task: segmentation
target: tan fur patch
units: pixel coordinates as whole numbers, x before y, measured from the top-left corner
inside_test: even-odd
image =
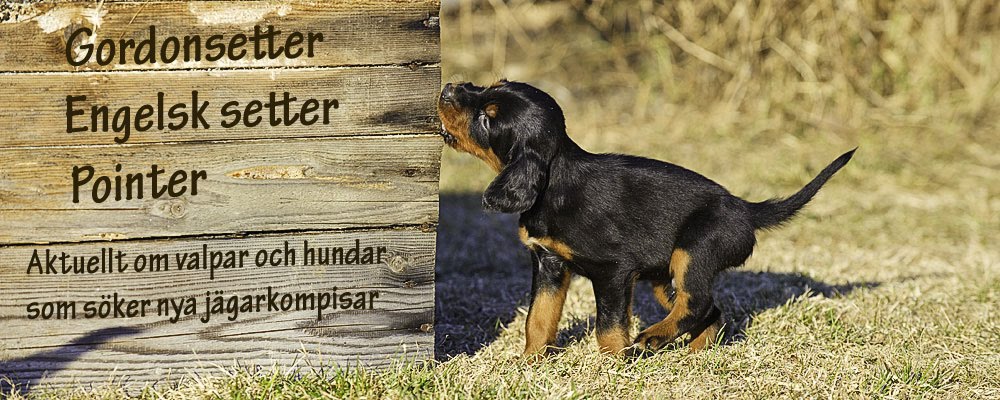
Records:
[[[687,272],[690,262],[690,256],[684,249],[675,249],[672,254],[670,268],[676,294],[671,310],[666,319],[668,323],[668,337],[676,336],[677,332],[677,325],[681,319],[689,315],[690,311],[688,307],[688,303],[690,296],[686,289],[684,284]]]
[[[549,237],[539,237],[541,238],[530,237],[526,229],[522,225],[519,229],[519,239],[528,249],[536,250],[540,247],[545,250],[554,253],[566,260],[572,260],[574,253],[570,247],[560,240]]]
[[[674,286],[677,291],[681,291],[684,290],[684,280],[690,261],[690,256],[685,250],[677,248],[672,252],[670,264],[669,268],[674,281]]]
[[[519,240],[527,247],[531,248],[532,246],[530,242],[529,241],[529,235],[526,228],[523,226],[519,226],[519,230],[518,232],[519,236]]]
[[[721,321],[717,320],[710,325],[691,341],[690,346],[690,351],[693,353],[710,347],[718,341],[718,335],[721,329]]]
[[[607,331],[601,331],[597,332],[597,339],[600,352],[611,354],[616,354],[622,351],[627,346],[629,341],[628,334],[624,327],[614,327]]]
[[[536,239],[537,243],[544,248],[554,253],[567,260],[573,260],[573,252],[568,245],[558,240],[547,237]]]
[[[504,167],[502,162],[492,149],[482,147],[473,140],[469,133],[469,128],[471,120],[471,113],[465,110],[459,108],[450,103],[439,102],[437,111],[440,119],[446,131],[456,138],[453,143],[449,143],[450,146],[457,150],[471,154],[481,159],[489,165],[494,171],[499,172]]]
[[[487,105],[484,109],[484,113],[491,118],[495,118],[497,116],[498,110],[498,106],[494,103],[492,103]]]
[[[669,295],[670,290],[670,286],[666,283],[658,283],[660,282],[652,284],[652,289],[654,296],[658,302],[665,310],[670,311],[672,308],[672,302]]]
[[[570,275],[567,270],[563,275],[563,279],[560,287],[554,290],[546,291],[540,291],[536,293],[530,308],[526,325],[526,341],[524,354],[532,354],[544,351],[546,347],[555,343],[558,326],[570,281]]]

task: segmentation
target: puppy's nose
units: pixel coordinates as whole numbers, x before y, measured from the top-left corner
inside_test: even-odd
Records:
[[[454,99],[455,93],[455,86],[451,83],[447,83],[444,87],[442,91],[440,96],[440,100],[446,102],[450,102]]]

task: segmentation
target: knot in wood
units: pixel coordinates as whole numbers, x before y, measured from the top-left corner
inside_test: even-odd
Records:
[[[388,265],[390,269],[393,273],[400,274],[404,272],[408,263],[406,259],[402,256],[397,254],[392,256],[388,261]]]
[[[187,202],[182,199],[171,199],[173,200],[159,202],[153,210],[154,215],[165,218],[178,219],[185,217],[188,211]]]

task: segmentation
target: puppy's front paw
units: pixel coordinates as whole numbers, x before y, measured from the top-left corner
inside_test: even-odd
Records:
[[[667,343],[666,338],[659,336],[647,331],[643,331],[636,338],[631,348],[643,353],[650,352],[656,352],[663,348]]]

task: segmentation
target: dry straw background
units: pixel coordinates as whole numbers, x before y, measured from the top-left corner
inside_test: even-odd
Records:
[[[757,250],[746,266],[725,274],[716,285],[717,302],[727,314],[726,345],[693,356],[678,348],[633,363],[598,355],[592,332],[594,305],[589,282],[574,279],[558,342],[566,350],[535,365],[519,360],[530,275],[527,256],[516,240],[516,217],[479,212],[479,195],[493,175],[478,159],[446,149],[442,169],[438,269],[437,362],[421,365],[406,363],[380,374],[329,368],[299,376],[244,368],[229,369],[224,378],[193,377],[174,387],[158,387],[137,394],[145,398],[281,398],[285,397],[442,398],[918,398],[1000,398],[1000,107],[1000,4],[992,0],[637,1],[583,0],[537,2],[453,0],[444,3],[441,20],[444,80],[488,83],[500,77],[530,82],[551,93],[563,105],[570,135],[589,151],[639,154],[681,164],[713,178],[736,194],[752,200],[793,193],[838,154],[860,145],[855,160],[839,173],[795,221],[779,231],[761,233]],[[134,394],[111,386],[107,389],[29,393],[33,397],[115,398]],[[665,316],[645,290],[635,299],[636,330]]]

